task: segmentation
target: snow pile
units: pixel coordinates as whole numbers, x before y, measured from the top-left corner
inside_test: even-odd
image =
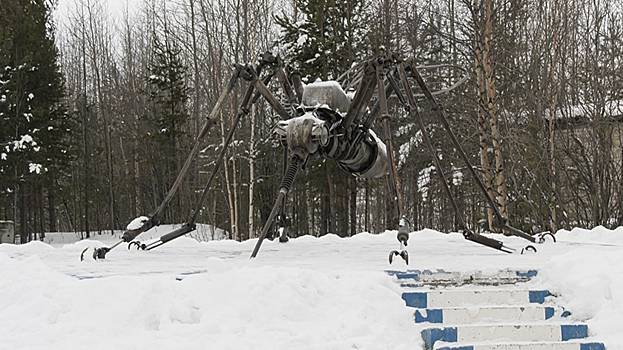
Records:
[[[407,344],[418,342],[411,314],[404,306],[394,283],[381,271],[370,273],[341,270],[321,271],[306,268],[263,266],[252,263],[228,265],[220,258],[205,258],[200,272],[176,277],[166,273],[123,275],[129,271],[118,265],[119,275],[102,278],[76,279],[55,271],[34,254],[25,259],[11,258],[5,253],[0,253],[0,328],[3,334],[0,349],[112,349],[205,349],[207,344],[212,349],[375,349],[381,348],[408,349]],[[109,261],[83,263],[79,268],[96,269]],[[34,253],[29,243],[26,247],[27,253]],[[31,337],[33,330],[37,330],[37,337]],[[161,261],[163,265],[173,261]]]
[[[106,260],[78,260],[82,249],[111,245],[111,235],[107,241],[86,240],[64,245],[35,242],[20,246],[0,244],[0,349],[220,349],[419,349],[424,345],[419,335],[421,328],[413,322],[413,314],[400,298],[401,289],[383,270],[408,268],[399,260],[391,267],[387,261],[389,251],[399,247],[395,231],[377,235],[363,233],[351,238],[329,235],[319,238],[308,236],[290,240],[286,245],[271,240],[264,243],[256,260],[248,258],[256,242],[213,241],[201,242],[183,237],[152,251],[128,250],[122,245],[108,253]],[[464,240],[460,234],[443,234],[430,230],[413,232],[408,245],[412,269],[440,269],[463,272],[509,269],[539,269],[539,276],[530,283],[532,288],[546,288],[561,295],[562,302],[575,319],[588,321],[593,336],[611,349],[623,348],[623,326],[619,320],[623,310],[623,243],[620,232],[599,228],[589,231],[558,232],[558,242],[538,245],[539,253],[529,255],[505,254]],[[521,248],[527,241],[497,235],[510,246]]]
[[[129,223],[126,228],[128,230],[136,230],[142,227],[144,223],[148,221],[149,219],[148,217],[144,216],[140,216],[136,218]]]
[[[556,235],[564,243],[571,244],[575,248],[561,255],[552,257],[551,262],[543,269],[541,278],[549,281],[550,289],[560,294],[566,308],[572,312],[572,317],[581,320],[587,320],[592,334],[605,343],[608,349],[623,349],[623,326],[620,319],[623,314],[623,244],[623,228],[621,227],[613,231],[599,227],[592,230],[575,229],[571,231],[561,231]]]

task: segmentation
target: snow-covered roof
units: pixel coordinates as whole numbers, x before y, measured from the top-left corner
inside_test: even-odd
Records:
[[[603,117],[619,117],[623,116],[623,100],[606,101],[603,105],[598,105],[591,103],[581,104],[573,106],[558,108],[556,112],[556,119],[583,118],[588,118],[588,120],[592,120],[597,115]],[[549,118],[549,111],[548,113],[546,118]]]

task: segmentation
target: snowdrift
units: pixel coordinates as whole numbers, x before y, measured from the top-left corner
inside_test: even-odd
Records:
[[[115,239],[109,235],[95,236],[102,239],[62,243],[56,234],[52,245],[34,241],[20,246],[0,244],[0,349],[290,349],[420,349],[423,345],[420,335],[421,326],[414,323],[413,313],[404,306],[399,286],[384,271],[388,269],[442,269],[450,271],[492,271],[502,269],[538,269],[540,274],[530,283],[535,287],[543,286],[560,295],[575,319],[584,320],[609,349],[623,349],[623,326],[620,321],[623,303],[623,231],[600,229],[561,231],[556,235],[559,243],[545,242],[536,254],[505,254],[464,240],[460,234],[444,234],[429,230],[412,233],[408,248],[411,258],[410,267],[399,261],[390,266],[387,261],[388,252],[398,247],[394,231],[376,235],[366,233],[350,238],[340,238],[334,235],[317,238],[309,236],[293,239],[289,243],[265,242],[256,260],[248,260],[256,240],[244,242],[218,241],[200,242],[187,236],[149,252],[117,248],[104,260],[79,262],[80,251],[86,247],[106,246]],[[499,237],[512,246],[520,248],[527,242],[516,238]]]

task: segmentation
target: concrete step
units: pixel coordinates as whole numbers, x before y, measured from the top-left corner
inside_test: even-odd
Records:
[[[469,284],[486,285],[494,285],[513,284],[521,282],[526,282],[539,273],[535,270],[503,270],[485,273],[479,271],[473,272],[450,272],[443,270],[409,270],[405,271],[387,270],[387,273],[395,277],[397,282],[400,282],[402,287],[417,287],[426,285],[445,286],[449,285],[456,286]]]
[[[537,306],[505,306],[483,307],[460,307],[437,309],[417,309],[414,314],[416,323],[441,323],[457,325],[462,324],[470,324],[482,322],[496,323],[503,322],[520,322],[543,321],[551,318],[555,316],[566,317],[570,314],[561,308],[547,307],[539,305]]]
[[[427,349],[433,349],[436,343],[441,341],[448,343],[465,343],[501,341],[506,342],[563,342],[575,339],[582,339],[588,337],[588,327],[584,324],[516,324],[506,325],[474,325],[451,327],[428,328],[423,330],[421,334]]]
[[[439,347],[435,347],[435,350],[606,350],[604,343],[590,342],[584,342],[568,341],[566,342],[540,342],[518,343],[507,343],[485,344],[458,344],[450,346],[442,345]]]
[[[552,295],[549,291],[545,290],[434,290],[423,292],[403,292],[402,297],[405,301],[407,306],[412,307],[426,309],[435,309],[451,307],[478,306],[515,305],[528,305],[532,303],[544,304],[545,298]]]

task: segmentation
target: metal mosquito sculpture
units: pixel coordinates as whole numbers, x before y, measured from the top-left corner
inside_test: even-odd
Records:
[[[447,89],[433,93],[426,84],[413,60],[403,60],[395,54],[384,54],[361,63],[347,73],[355,75],[350,85],[357,88],[352,100],[347,96],[339,83],[332,81],[303,85],[300,74],[269,52],[262,56],[257,65],[237,65],[229,82],[220,95],[174,183],[161,204],[138,225],[129,225],[119,242],[110,247],[95,248],[93,259],[104,259],[107,253],[124,242],[144,250],[151,250],[196,229],[196,221],[209,190],[223,162],[224,157],[238,124],[260,97],[265,99],[282,119],[275,130],[284,146],[284,172],[276,201],[250,257],[255,258],[275,219],[280,228],[280,240],[287,241],[284,207],[287,194],[291,189],[298,171],[311,160],[322,158],[334,160],[341,169],[350,174],[364,178],[386,177],[391,192],[393,224],[398,224],[398,239],[400,248],[389,253],[389,263],[398,255],[408,264],[409,256],[406,250],[410,229],[408,223],[404,218],[399,179],[393,157],[388,98],[394,94],[413,120],[417,121],[423,136],[423,141],[431,155],[443,187],[457,216],[465,239],[508,253],[516,251],[501,241],[472,232],[465,223],[447,182],[438,157],[432,146],[418,108],[416,98],[425,97],[431,109],[445,129],[459,154],[494,213],[494,225],[506,234],[521,237],[533,243],[543,243],[545,235],[555,236],[548,233],[534,237],[511,226],[500,213],[450,127],[444,111],[434,98],[434,94],[451,90],[467,79],[467,74],[462,69],[455,67],[465,73],[461,79]],[[217,157],[213,170],[192,216],[183,226],[147,244],[134,241],[138,235],[161,224],[162,215],[181,183],[223,104],[240,79],[249,83],[232,125]],[[282,104],[266,86],[276,75],[287,102]],[[378,118],[382,124],[382,137],[377,137],[371,128]],[[420,94],[414,94],[412,84],[419,86]],[[523,249],[537,250],[530,245]],[[80,254],[83,260],[87,248]]]

